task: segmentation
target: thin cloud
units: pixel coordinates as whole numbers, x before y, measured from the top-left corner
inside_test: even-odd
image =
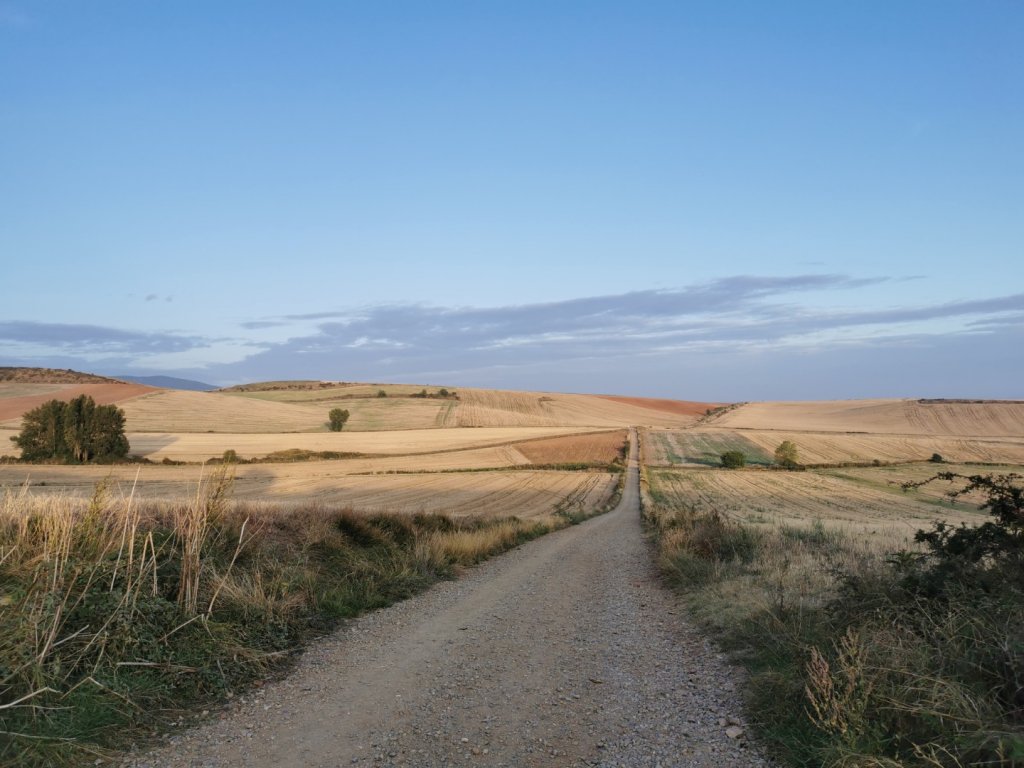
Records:
[[[67,324],[9,321],[0,323],[0,345],[5,343],[57,349],[99,350],[117,350],[124,353],[149,354],[156,352],[180,352],[203,346],[207,343],[202,337],[167,333],[138,332],[86,324]]]
[[[300,365],[307,375],[341,375],[370,378],[439,370],[480,370],[495,366],[520,367],[598,360],[635,359],[640,356],[691,355],[695,361],[713,350],[760,350],[821,347],[842,342],[878,345],[910,325],[939,321],[960,323],[963,333],[973,332],[968,322],[1024,309],[1024,294],[923,306],[844,311],[805,306],[796,301],[800,294],[857,289],[885,282],[887,278],[854,279],[843,275],[807,275],[791,277],[736,276],[678,290],[650,290],[537,304],[484,308],[396,304],[302,315],[322,318],[317,331],[276,343],[243,364],[240,369],[277,376]]]

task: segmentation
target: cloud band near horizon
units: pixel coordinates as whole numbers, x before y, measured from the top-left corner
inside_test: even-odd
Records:
[[[538,304],[495,307],[440,307],[421,304],[391,304],[249,319],[237,325],[235,337],[192,332],[126,330],[83,324],[47,323],[19,320],[0,322],[0,357],[12,363],[84,368],[108,373],[169,374],[208,379],[217,384],[264,379],[301,378],[421,382],[427,379],[464,386],[475,384],[544,390],[583,389],[712,399],[733,398],[710,391],[737,389],[737,376],[745,381],[744,399],[760,399],[803,389],[808,380],[820,381],[820,397],[869,396],[883,380],[892,388],[902,380],[888,371],[900,357],[914,358],[914,350],[930,349],[924,370],[975,350],[990,356],[1005,345],[1009,376],[997,389],[1013,397],[1024,365],[1012,348],[1024,334],[1024,293],[917,306],[833,308],[832,292],[853,292],[886,282],[887,278],[856,279],[843,275],[800,275],[788,277],[736,276],[674,290],[648,290]],[[853,358],[859,359],[863,378],[877,386],[853,386],[854,382],[829,379],[828,371]],[[794,380],[787,391],[783,380],[760,382],[764,395],[757,390],[759,371],[786,371],[786,359]],[[709,392],[693,393],[665,385],[685,375]],[[623,371],[641,372],[647,383],[623,377]],[[271,341],[262,336],[270,329],[286,340]],[[961,377],[955,387],[971,386],[973,380]],[[918,388],[930,383],[923,373]],[[914,384],[908,370],[902,381]]]

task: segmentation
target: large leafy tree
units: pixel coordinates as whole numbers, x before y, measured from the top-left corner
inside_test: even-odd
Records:
[[[113,405],[97,405],[90,396],[82,395],[66,403],[58,400],[52,400],[24,414],[21,433],[12,439],[21,450],[23,460],[34,461],[55,459],[76,463],[124,458],[130,447],[124,432],[125,418],[122,410]]]

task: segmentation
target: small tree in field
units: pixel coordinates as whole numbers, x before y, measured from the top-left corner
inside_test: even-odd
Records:
[[[743,452],[734,450],[722,453],[720,458],[723,467],[732,469],[744,467],[746,462]]]
[[[788,469],[792,469],[798,467],[798,457],[797,446],[792,441],[786,440],[779,445],[774,452],[774,456],[776,463]]]
[[[345,409],[336,408],[329,411],[329,427],[331,431],[341,431],[349,418],[349,411]]]

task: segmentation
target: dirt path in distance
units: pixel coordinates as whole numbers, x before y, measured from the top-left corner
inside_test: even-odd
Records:
[[[307,651],[292,674],[241,698],[216,721],[171,737],[168,745],[128,760],[132,768],[257,766],[507,766],[740,767],[768,765],[745,735],[734,673],[719,654],[687,623],[671,594],[660,586],[640,528],[635,434],[623,501],[613,512],[544,537],[475,568],[458,581],[441,584],[419,596],[351,622]]]

